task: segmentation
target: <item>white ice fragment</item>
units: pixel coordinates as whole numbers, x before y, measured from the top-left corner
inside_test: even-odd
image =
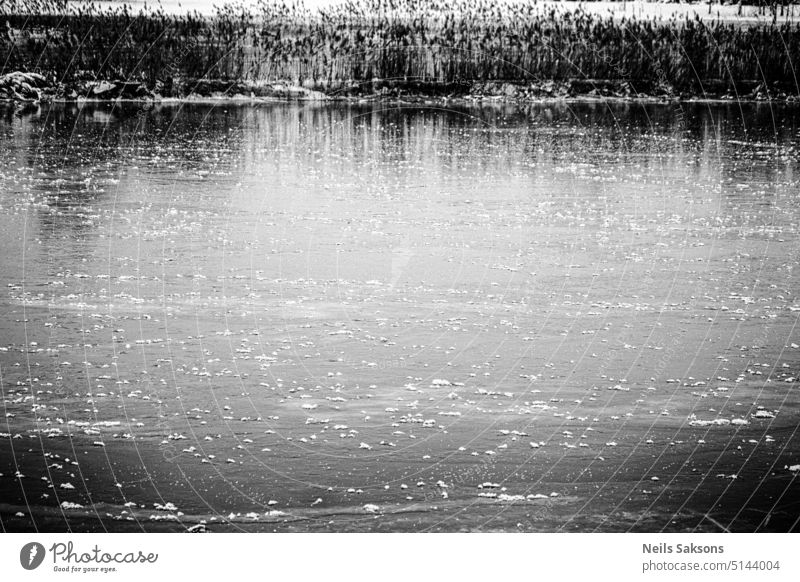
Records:
[[[775,418],[775,414],[769,411],[765,410],[757,410],[752,416],[755,418],[762,418],[764,419]]]
[[[68,501],[65,501],[61,503],[61,508],[65,510],[76,509],[80,509],[84,507],[83,505],[76,503]]]

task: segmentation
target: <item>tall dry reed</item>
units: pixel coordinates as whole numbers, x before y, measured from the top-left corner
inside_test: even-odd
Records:
[[[66,81],[77,78],[118,78],[142,81],[150,85],[179,78],[290,82],[334,89],[348,83],[368,82],[377,79],[419,80],[446,83],[496,81],[566,80],[571,78],[628,79],[690,90],[710,78],[729,82],[753,80],[791,82],[797,79],[796,63],[800,63],[800,26],[794,23],[742,25],[730,22],[703,21],[698,18],[647,20],[596,16],[580,11],[543,10],[527,3],[500,6],[489,0],[354,0],[318,11],[309,11],[299,3],[263,0],[249,7],[226,5],[209,16],[167,13],[159,7],[136,13],[125,7],[103,9],[88,3],[66,11],[63,0],[13,0],[0,11],[0,60],[2,71],[39,69]]]

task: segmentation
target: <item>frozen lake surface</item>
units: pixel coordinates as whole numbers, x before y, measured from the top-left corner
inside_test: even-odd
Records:
[[[205,521],[211,531],[788,531],[800,528],[800,360],[798,234],[800,219],[800,109],[762,105],[658,105],[583,103],[471,107],[372,105],[219,105],[46,106],[34,114],[0,110],[0,389],[0,523],[5,531],[181,531]]]

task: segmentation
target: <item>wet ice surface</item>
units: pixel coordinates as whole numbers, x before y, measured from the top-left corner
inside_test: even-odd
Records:
[[[508,531],[786,531],[798,528],[798,354],[798,110],[763,106],[663,106],[579,104],[477,109],[410,106],[240,106],[228,104],[136,109],[54,107],[29,116],[7,113],[0,125],[0,281],[3,287],[0,344],[0,522],[4,530],[157,530]]]

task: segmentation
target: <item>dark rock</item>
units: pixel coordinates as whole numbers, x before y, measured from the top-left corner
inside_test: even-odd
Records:
[[[89,98],[103,100],[128,99],[153,99],[153,93],[149,91],[145,85],[139,82],[131,81],[93,81],[87,83],[82,93]]]
[[[15,84],[20,84],[24,83],[36,88],[46,88],[49,84],[45,77],[37,73],[12,72],[2,77],[2,79],[9,81]]]
[[[203,97],[218,96],[230,96],[249,93],[246,86],[242,82],[207,79],[201,79],[186,83],[186,87],[192,93]]]
[[[134,99],[140,99],[153,98],[153,93],[149,91],[144,84],[137,82],[125,82],[121,84],[121,95],[123,98]]]
[[[35,73],[14,72],[0,76],[0,99],[18,101],[30,101],[34,102],[42,99],[44,89],[48,88],[49,84],[44,76]]]

